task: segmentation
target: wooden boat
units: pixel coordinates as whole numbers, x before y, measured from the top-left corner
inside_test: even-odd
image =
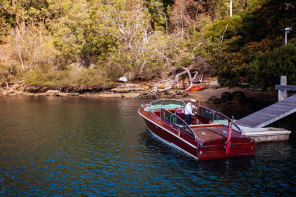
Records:
[[[241,156],[255,155],[255,141],[245,135],[241,129],[229,118],[223,114],[203,106],[199,105],[196,114],[193,118],[193,123],[188,126],[184,120],[184,109],[186,105],[183,101],[170,99],[163,99],[154,101],[149,104],[142,104],[138,112],[144,119],[148,127],[149,131],[162,141],[178,149],[199,160],[208,160],[234,157]]]

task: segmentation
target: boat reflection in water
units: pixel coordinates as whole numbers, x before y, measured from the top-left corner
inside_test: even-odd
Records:
[[[255,154],[255,141],[252,139],[246,136],[238,126],[232,122],[232,120],[223,114],[200,105],[198,111],[193,118],[193,124],[189,125],[183,120],[184,114],[185,102],[178,100],[164,99],[154,101],[149,104],[142,104],[138,112],[144,119],[150,132],[159,139],[168,144],[182,151],[196,159],[203,160],[207,160],[227,158],[242,156],[249,156]]]

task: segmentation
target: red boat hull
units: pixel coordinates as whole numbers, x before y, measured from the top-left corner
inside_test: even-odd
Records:
[[[197,155],[198,153],[197,151],[198,143],[197,143],[193,141],[189,142],[185,140],[182,140],[181,136],[177,136],[179,135],[178,132],[172,130],[168,130],[165,125],[157,125],[147,120],[145,120],[146,123],[150,131],[151,132],[159,138],[170,145],[181,150],[186,153],[195,158],[198,159]]]

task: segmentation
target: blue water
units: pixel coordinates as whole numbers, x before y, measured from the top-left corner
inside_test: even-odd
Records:
[[[0,97],[0,196],[296,196],[296,144],[294,138],[288,141],[282,142],[257,144],[256,156],[212,161],[197,161],[155,139],[147,130],[145,123],[137,113],[139,105],[148,101],[132,99],[89,99],[77,97],[70,98],[56,97]],[[294,115],[287,121],[294,121]],[[234,113],[240,114],[234,109]]]

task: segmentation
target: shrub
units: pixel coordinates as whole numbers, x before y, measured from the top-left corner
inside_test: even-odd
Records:
[[[92,68],[83,68],[77,72],[72,71],[70,74],[72,79],[67,82],[72,85],[95,85],[108,83],[107,79],[103,76],[101,68],[94,68],[90,67]]]
[[[7,82],[8,74],[9,76],[9,71],[7,67],[5,65],[1,64],[0,65],[0,84]]]
[[[40,66],[42,67],[37,67],[33,69],[27,74],[25,79],[25,83],[31,85],[71,85],[75,86],[84,85],[93,85],[104,84],[108,82],[104,76],[103,73],[105,73],[101,70],[102,69],[97,67],[83,68],[78,68],[75,66],[69,67],[63,70],[57,70],[55,67],[51,66]]]
[[[29,71],[27,75],[25,77],[25,84],[32,85],[56,85],[65,84],[69,77],[68,71],[59,71],[53,67],[51,66],[47,66],[43,65],[43,66],[36,67]]]
[[[217,70],[216,74],[218,78],[219,83],[223,86],[229,86],[233,87],[238,85],[243,82],[248,82],[246,81],[247,71],[247,65],[254,60],[255,57],[265,52],[270,51],[274,48],[280,46],[283,41],[283,37],[279,36],[278,38],[272,39],[267,38],[259,42],[252,42],[247,44],[241,48],[240,52],[226,53],[218,54],[214,56],[212,63]]]
[[[214,54],[216,53],[220,53],[226,50],[230,50],[233,51],[237,50],[238,45],[237,44],[241,42],[241,38],[240,34],[242,26],[242,17],[238,15],[235,15],[231,18],[227,18],[223,20],[220,20],[214,23],[205,29],[205,33],[206,45],[210,52],[210,53]]]
[[[269,88],[273,89],[275,84],[279,84],[280,76],[287,76],[288,82],[291,84],[296,84],[296,39],[286,46],[282,46],[272,51],[268,51],[262,54],[257,57],[249,64],[247,68],[248,72],[247,71],[248,80],[251,86],[257,88],[265,88],[263,89]]]

